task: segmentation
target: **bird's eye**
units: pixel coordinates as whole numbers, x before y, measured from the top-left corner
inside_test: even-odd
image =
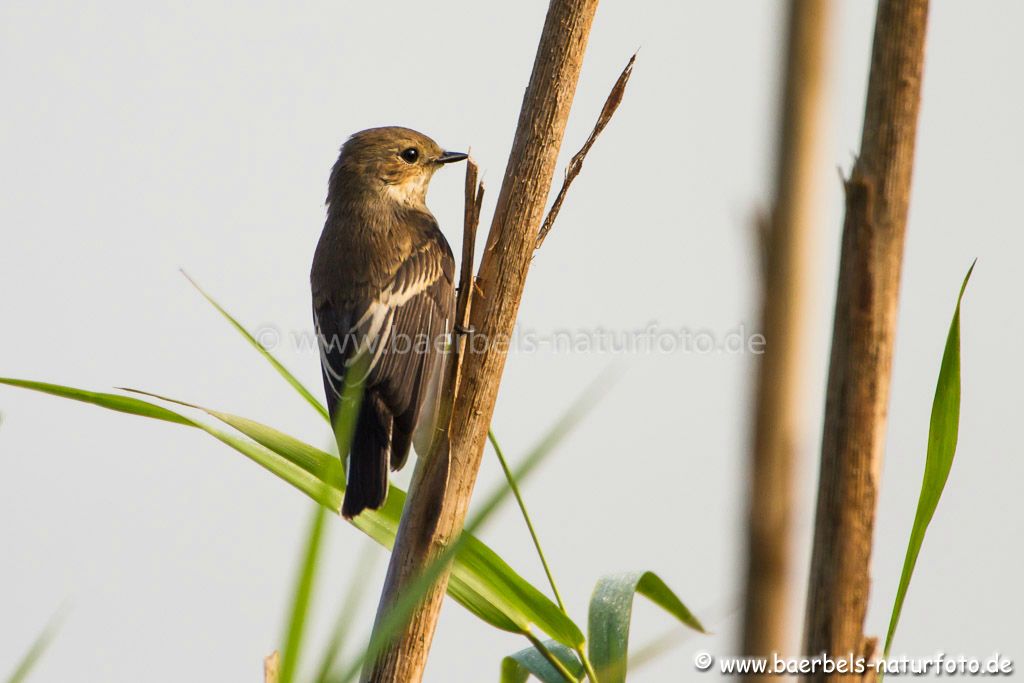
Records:
[[[419,151],[415,148],[407,148],[400,153],[401,158],[405,161],[410,164],[414,163],[418,160],[419,156]]]

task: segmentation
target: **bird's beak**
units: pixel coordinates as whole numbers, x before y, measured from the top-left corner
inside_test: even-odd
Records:
[[[435,160],[439,164],[445,164],[462,161],[468,158],[468,153],[445,151]]]

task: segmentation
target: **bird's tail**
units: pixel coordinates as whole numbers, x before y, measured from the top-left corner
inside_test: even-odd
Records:
[[[352,440],[348,461],[347,484],[342,507],[342,514],[347,519],[351,519],[366,509],[378,509],[385,503],[388,490],[388,468],[393,420],[389,410],[374,392],[368,390],[362,403]]]

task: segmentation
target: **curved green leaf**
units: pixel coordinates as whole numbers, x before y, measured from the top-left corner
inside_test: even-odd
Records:
[[[501,666],[501,683],[525,683],[531,674],[544,683],[566,683],[566,679],[536,647],[530,647],[503,658]],[[563,645],[552,640],[547,640],[543,644],[546,649],[562,663],[577,680],[583,675],[583,667],[574,653],[568,648]]]
[[[339,510],[344,487],[344,476],[337,458],[317,448],[260,423],[219,411],[202,409],[249,438],[241,438],[143,400],[109,393],[93,392],[47,383],[0,378],[0,383],[34,390],[123,412],[198,428],[237,450],[318,502],[335,511]],[[582,632],[549,598],[519,575],[491,549],[474,537],[468,536],[455,559],[448,591],[451,596],[480,618],[499,629],[527,635],[533,625],[557,640],[571,646],[583,642]],[[392,485],[385,505],[377,511],[367,511],[352,520],[353,525],[387,548],[392,548],[405,499],[405,492]]]
[[[884,656],[888,657],[907,591],[926,532],[942,494],[954,459],[958,438],[961,388],[960,363],[960,314],[962,298],[974,268],[973,262],[963,281],[947,336],[934,395],[930,419],[925,468],[919,499],[885,642]]]
[[[293,462],[287,458],[259,444],[220,430],[157,405],[136,398],[103,392],[88,391],[66,386],[20,379],[0,378],[0,384],[24,388],[60,397],[87,403],[112,410],[196,428],[207,433],[236,450],[315,500],[335,510],[339,510],[342,491],[330,486],[325,487],[322,480],[313,474],[301,463]],[[320,456],[331,459],[329,455],[321,451]]]
[[[700,632],[705,632],[701,623],[657,575],[651,572],[629,572],[603,577],[596,586],[590,602],[589,613],[589,657],[597,671],[600,683],[620,683],[626,680],[628,644],[634,594],[643,595],[678,619],[681,623]]]
[[[457,600],[487,622],[506,631],[525,633],[532,623],[555,638],[570,645],[582,644],[583,636],[578,627],[561,612],[558,607],[531,584],[523,579],[491,549],[473,536],[467,536],[462,550],[456,557],[449,593]],[[249,419],[191,404],[175,401],[180,404],[199,409],[220,420],[262,445],[310,472],[319,472],[327,483],[344,492],[344,473],[338,458],[277,430]],[[385,506],[381,510],[364,512],[351,521],[355,526],[389,549],[393,544],[405,499],[405,492],[391,485]],[[523,462],[531,466],[551,450],[553,443],[545,439]],[[509,602],[518,604],[517,608],[492,609],[496,605]]]

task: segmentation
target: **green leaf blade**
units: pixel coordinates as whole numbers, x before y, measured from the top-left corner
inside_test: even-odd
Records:
[[[456,557],[449,592],[460,603],[483,620],[500,629],[524,634],[533,623],[549,635],[568,644],[583,643],[582,632],[540,591],[514,571],[500,556],[473,536],[467,536],[465,543]],[[344,473],[337,458],[284,433],[251,420],[220,411],[194,406],[221,420],[268,449],[281,455],[299,467],[312,472],[324,473],[324,481],[340,494],[344,492]],[[391,485],[385,506],[378,510],[368,510],[354,519],[351,523],[390,550],[394,542],[406,495],[404,491]],[[494,604],[517,603],[518,607],[513,610],[509,604],[502,610],[494,610]],[[533,466],[537,458],[531,457],[526,460]],[[550,448],[545,448],[540,455],[550,452]]]
[[[90,391],[50,383],[21,379],[0,377],[0,384],[26,389],[94,405],[118,412],[184,425],[192,425],[188,419],[171,411],[151,403],[123,395]]]
[[[925,468],[918,503],[886,637],[884,656],[888,657],[910,583],[927,529],[934,515],[950,473],[958,442],[961,390],[960,345],[960,325],[961,303],[975,265],[973,262],[962,283],[946,339],[930,415]]]
[[[336,457],[257,421],[171,399],[167,400],[204,411],[239,431],[245,438],[228,433],[141,399],[39,382],[0,378],[0,383],[83,402],[104,408],[174,423],[202,430],[335,512],[339,511],[344,490],[344,477]],[[568,644],[583,638],[579,627],[540,591],[518,574],[491,549],[474,537],[468,535],[454,561],[449,594],[478,617],[496,628],[523,635],[533,626]],[[405,492],[392,485],[386,504],[378,510],[367,511],[352,520],[352,524],[389,550],[393,545],[405,499]]]

